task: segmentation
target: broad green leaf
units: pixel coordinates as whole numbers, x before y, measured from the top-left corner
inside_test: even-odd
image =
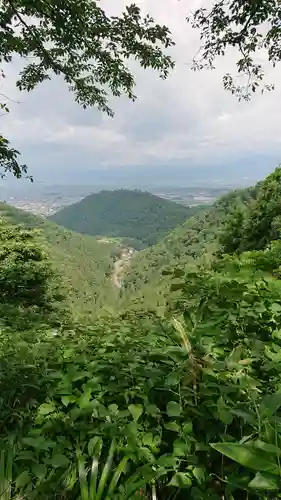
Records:
[[[179,432],[180,430],[180,426],[175,422],[169,421],[171,422],[166,422],[164,425],[164,427],[168,430],[175,432]]]
[[[279,391],[275,393],[270,395],[265,396],[261,402],[259,408],[262,419],[264,417],[269,417],[273,415],[280,408],[281,404],[281,391]]]
[[[168,376],[165,381],[165,386],[173,386],[178,385],[179,381],[180,381],[180,377],[178,373],[174,372],[169,375]]]
[[[29,483],[31,479],[29,474],[28,471],[24,471],[17,477],[16,482],[16,488],[19,489],[23,488]]]
[[[41,436],[37,438],[32,437],[28,437],[22,439],[23,443],[36,449],[43,450],[47,450],[54,446],[54,442],[48,440]]]
[[[182,411],[181,405],[178,403],[173,401],[169,401],[167,405],[166,411],[167,409],[167,415],[170,417],[180,416]]]
[[[108,406],[108,410],[111,411],[109,412],[115,415],[119,414],[118,413],[118,405],[116,404],[112,404]]]
[[[192,480],[189,473],[178,472],[175,474],[174,475],[169,483],[170,486],[175,486],[179,488],[187,488],[191,487],[192,483]]]
[[[151,415],[155,417],[160,413],[160,411],[158,407],[154,404],[151,404],[146,406],[146,412]]]
[[[129,405],[128,409],[133,417],[134,421],[137,422],[142,414],[143,413],[143,409],[142,405],[134,404],[130,404],[132,405]]]
[[[46,475],[47,473],[47,469],[45,465],[43,464],[35,464],[32,468],[32,470],[35,476],[40,479],[42,480]]]
[[[274,313],[280,313],[281,309],[281,305],[278,303],[273,303],[271,306],[271,311]]]
[[[39,406],[38,410],[38,414],[41,415],[46,415],[51,413],[55,411],[56,407],[53,401],[49,403],[45,403],[40,406]]]
[[[224,442],[220,443],[214,443],[209,445],[222,454],[239,463],[244,466],[248,467],[252,469],[260,471],[269,472],[273,474],[279,474],[279,468],[274,460],[269,460],[268,455],[256,448],[238,443],[231,443]]]
[[[186,436],[192,433],[193,429],[193,425],[192,422],[186,422],[182,427],[182,431],[184,434]]]
[[[251,488],[258,490],[275,491],[280,489],[280,480],[278,477],[270,475],[271,474],[262,473],[258,472],[254,478],[248,485]]]
[[[206,472],[204,468],[202,467],[195,467],[192,472],[198,483],[201,484],[205,482],[206,480]]]
[[[68,458],[65,455],[58,453],[52,456],[50,460],[50,463],[54,468],[65,467],[67,466],[69,462]]]
[[[186,456],[190,451],[190,444],[184,442],[180,440],[175,440],[173,446],[173,456],[178,456],[178,457],[182,456]]]
[[[67,407],[70,403],[74,403],[76,400],[75,396],[70,395],[66,395],[61,397],[61,400],[64,406]]]

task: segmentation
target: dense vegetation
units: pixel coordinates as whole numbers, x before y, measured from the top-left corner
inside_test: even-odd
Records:
[[[196,209],[187,207],[161,198],[146,192],[127,190],[123,189],[114,191],[102,191],[88,196],[79,202],[64,208],[50,217],[53,221],[77,232],[98,236],[122,237],[128,243],[138,249],[154,244],[162,238],[171,230],[192,215]]]
[[[0,273],[0,288],[3,306],[7,303],[15,318],[18,310],[25,315],[25,322],[8,322],[1,316],[0,341],[0,495],[1,499],[116,500],[138,498],[165,500],[264,500],[281,498],[280,448],[281,444],[281,387],[280,383],[281,321],[281,283],[280,279],[281,239],[278,230],[278,218],[281,213],[281,198],[278,204],[281,169],[277,169],[272,175],[252,189],[232,193],[173,232],[160,244],[142,254],[151,257],[150,266],[141,271],[142,251],[136,258],[140,288],[148,286],[150,277],[156,282],[155,295],[160,295],[162,284],[157,281],[164,270],[166,302],[164,315],[148,302],[131,306],[132,289],[118,314],[103,316],[81,325],[62,305],[57,279],[35,233],[9,227],[4,222],[0,227],[2,246]],[[226,247],[233,236],[236,248]],[[12,284],[13,294],[5,293]],[[158,270],[152,275],[153,264]]]
[[[118,241],[110,240],[100,242],[90,236],[78,234],[63,228],[50,221],[12,207],[4,203],[0,203],[0,215],[12,224],[16,224],[28,229],[38,229],[39,234],[49,256],[49,260],[52,262],[55,273],[61,277],[61,285],[65,291],[66,303],[75,312],[75,316],[86,316],[90,314],[94,316],[96,312],[107,305],[109,309],[114,305],[117,295],[112,286],[111,277],[113,270],[113,262],[120,252],[120,247]]]

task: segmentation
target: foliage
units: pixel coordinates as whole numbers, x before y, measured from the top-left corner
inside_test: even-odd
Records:
[[[10,147],[9,141],[0,134],[0,165],[4,170],[0,177],[4,177],[7,172],[12,173],[16,178],[20,178],[27,173],[27,166],[22,164],[18,164],[18,157],[20,153],[16,150]],[[29,179],[32,180],[32,179],[29,175]],[[1,109],[1,104],[0,107]]]
[[[202,57],[194,61],[193,69],[201,69],[205,67],[213,69],[215,60],[220,56],[224,56],[229,49],[237,48],[240,57],[236,64],[239,77],[244,76],[245,83],[241,84],[228,72],[224,77],[223,82],[226,89],[237,95],[239,99],[249,99],[252,93],[256,91],[264,79],[264,69],[260,61],[259,52],[265,52],[269,61],[274,67],[280,61],[281,55],[280,19],[281,9],[279,0],[260,0],[256,1],[248,0],[218,0],[209,8],[201,7],[192,14],[189,20],[193,27],[199,30],[202,43],[200,53]],[[275,87],[272,85],[264,85],[262,89],[270,90]]]
[[[114,308],[117,297],[111,282],[111,276],[113,269],[113,261],[120,252],[120,245],[118,241],[110,240],[106,242],[100,242],[90,236],[78,234],[64,229],[50,221],[2,203],[0,207],[0,214],[12,224],[18,224],[27,229],[36,229],[40,232],[42,241],[48,249],[48,253],[55,272],[60,276],[62,285],[66,292],[66,306],[71,308],[73,315],[77,317],[94,316],[106,305]]]
[[[9,225],[3,218],[0,222],[0,291],[1,297],[0,301],[1,323],[5,322],[14,325],[18,322],[23,321],[34,321],[36,317],[40,320],[51,316],[57,308],[58,304],[63,297],[59,289],[59,284],[48,258],[47,253],[41,243],[35,230],[27,229],[23,229],[19,226]]]
[[[12,441],[13,463],[0,472],[0,482],[8,484],[10,497],[20,492],[23,498],[51,500],[129,499],[143,497],[149,500],[206,500],[274,500],[280,497],[281,395],[280,361],[281,357],[281,290],[280,271],[281,243],[272,231],[271,220],[263,227],[268,245],[237,253],[226,254],[218,241],[229,225],[229,213],[245,205],[245,217],[252,215],[250,208],[254,203],[276,218],[278,171],[252,189],[226,196],[205,213],[201,213],[174,231],[146,255],[155,256],[158,270],[165,268],[165,291],[170,281],[170,288],[165,315],[160,317],[146,307],[122,308],[119,314],[103,316],[88,325],[68,321],[54,329],[50,324],[18,329],[5,325],[0,330],[0,449],[5,457]],[[235,223],[237,242],[241,236]]]
[[[84,107],[94,106],[112,116],[112,111],[108,105],[108,95],[119,96],[123,94],[134,100],[136,97],[133,92],[135,84],[134,78],[126,62],[129,59],[134,59],[144,68],[151,68],[159,72],[162,78],[167,78],[169,70],[173,67],[173,62],[169,55],[164,54],[162,49],[167,49],[173,45],[168,27],[157,24],[150,15],[142,16],[140,9],[134,4],[127,6],[119,16],[109,16],[99,4],[90,0],[80,0],[79,5],[73,0],[66,0],[62,2],[43,2],[38,0],[31,2],[9,0],[0,4],[0,31],[1,35],[0,63],[10,63],[16,55],[23,57],[26,63],[19,76],[17,83],[18,89],[31,91],[40,83],[51,78],[52,74],[62,76],[69,88],[74,94],[77,102]],[[0,165],[18,177],[26,172],[26,167],[18,164],[16,158],[17,152],[9,147],[7,139],[0,137],[3,146],[0,150]]]
[[[55,222],[75,231],[92,235],[101,236],[110,236],[128,239],[133,247],[139,248],[155,244],[176,226],[183,222],[189,217],[193,215],[194,210],[179,204],[158,197],[146,192],[125,190],[125,189],[113,191],[102,191],[96,194],[91,194],[78,203],[65,207],[49,218]]]
[[[281,233],[281,208],[280,204],[281,190],[281,168],[277,168],[273,173],[268,176],[265,180],[257,185],[257,189],[255,197],[244,201],[245,202],[233,206],[227,221],[225,230],[221,237],[221,242],[226,253],[237,251],[238,252],[254,249],[264,249],[271,241],[280,239]]]

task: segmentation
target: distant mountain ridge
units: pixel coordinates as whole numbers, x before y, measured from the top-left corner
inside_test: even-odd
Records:
[[[147,192],[135,190],[120,189],[113,191],[102,191],[98,193],[93,193],[77,203],[66,207],[49,217],[53,221],[71,230],[96,236],[107,236],[127,239],[128,244],[136,248],[142,248],[153,245],[162,239],[173,229],[184,222],[196,212],[197,208],[190,208],[169,200],[164,199]]]

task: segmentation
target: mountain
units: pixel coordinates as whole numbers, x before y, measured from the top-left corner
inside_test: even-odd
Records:
[[[98,241],[93,237],[86,235],[81,235],[57,225],[53,222],[43,218],[15,208],[5,203],[0,203],[0,217],[5,217],[10,223],[19,224],[26,228],[39,228],[42,238],[49,251],[50,258],[56,270],[67,290],[69,304],[78,316],[87,314],[94,315],[107,304],[114,303],[117,293],[112,285],[111,276],[115,257],[119,255],[120,247],[118,242],[108,239]]]
[[[121,189],[114,191],[102,191],[96,194],[91,194],[79,202],[62,209],[50,217],[51,220],[65,227],[78,232],[98,236],[124,237],[130,245],[136,248],[142,248],[155,244],[175,227],[183,222],[196,212],[197,208],[189,208],[174,202],[166,200],[146,192]]]
[[[180,267],[189,269],[201,263],[205,263],[211,260],[213,255],[218,250],[220,235],[229,213],[238,202],[243,204],[253,197],[255,192],[251,187],[234,191],[221,197],[212,207],[199,207],[195,214],[182,224],[178,226],[165,237],[155,245],[140,252],[133,258],[123,280],[124,289],[122,293],[122,299],[124,307],[129,302],[136,308],[140,306],[155,309],[161,313],[165,311],[166,299],[170,289],[171,279],[166,270]]]

